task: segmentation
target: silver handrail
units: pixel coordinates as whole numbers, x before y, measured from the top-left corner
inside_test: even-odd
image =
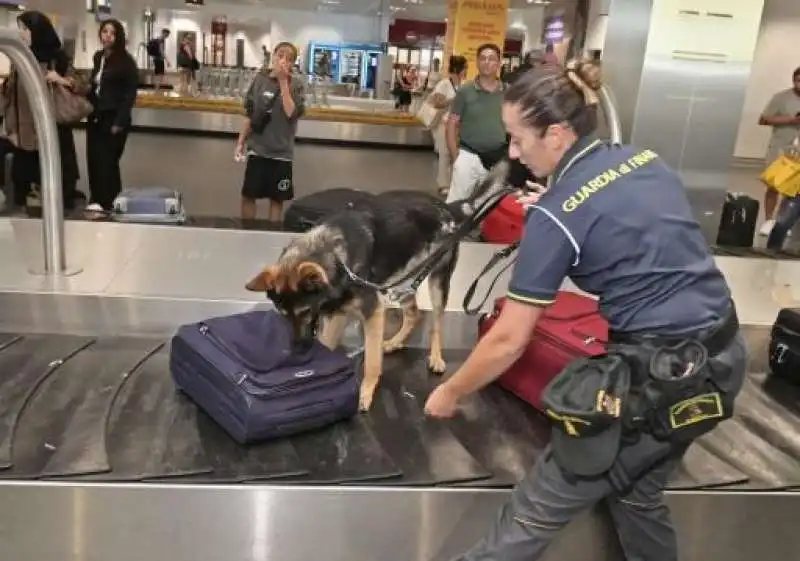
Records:
[[[65,250],[61,162],[53,102],[43,76],[41,68],[28,47],[21,41],[18,30],[0,29],[0,51],[7,55],[16,68],[26,95],[29,101],[37,135],[41,175],[42,219],[44,250],[44,274],[58,275],[66,272],[66,254]]]
[[[614,99],[613,94],[607,85],[603,85],[599,92],[600,101],[609,131],[610,140],[614,144],[622,144],[623,141],[620,117]]]

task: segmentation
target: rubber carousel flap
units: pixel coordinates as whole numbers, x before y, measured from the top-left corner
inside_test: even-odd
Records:
[[[740,419],[735,417],[722,423],[711,433],[697,440],[703,447],[730,465],[748,476],[748,487],[755,489],[768,489],[772,490],[783,489],[800,485],[800,461],[788,455],[749,429]]]
[[[283,439],[248,445],[241,445],[228,436],[220,426],[207,415],[198,409],[187,397],[181,396],[187,408],[195,409],[196,421],[195,430],[198,435],[205,459],[211,468],[208,473],[172,480],[177,483],[241,483],[251,481],[264,481],[308,474],[308,470],[302,464],[294,448],[289,440]],[[180,440],[181,435],[177,434],[172,438]]]
[[[738,470],[707,450],[700,444],[695,443],[690,447],[681,463],[670,476],[666,489],[675,490],[691,490],[715,488],[745,484],[749,479],[747,475]]]
[[[149,478],[171,478],[210,472],[212,468],[206,457],[197,428],[197,409],[189,400],[179,395],[170,377],[168,352],[165,347],[146,359],[123,387],[114,403],[108,424],[107,443],[111,472],[90,478],[97,480],[120,481],[137,481]]]
[[[25,337],[4,334],[0,336],[0,416],[0,470],[12,467],[12,451],[14,436],[22,410],[45,380],[73,356],[93,343],[93,339],[82,337],[47,337],[36,335]]]
[[[327,428],[293,437],[291,441],[299,456],[301,462],[310,472],[297,480],[298,483],[321,484],[353,484],[379,480],[388,484],[394,484],[394,479],[402,475],[401,471],[384,449],[365,421],[360,415],[352,419],[337,423]]]
[[[544,416],[509,392],[495,386],[491,386],[464,400],[455,418],[444,422],[447,427],[465,448],[492,476],[477,482],[454,483],[455,486],[510,487],[516,484],[531,468],[548,443],[550,436],[550,425]],[[442,380],[414,363],[421,358],[410,352],[398,353],[395,360],[403,362],[405,370],[402,379],[403,388],[415,395],[427,397]],[[468,351],[450,351],[444,356],[451,368],[463,362],[468,355]]]
[[[105,432],[109,411],[118,390],[145,354],[162,343],[141,339],[101,339],[76,354],[52,372],[43,382],[22,411],[14,439],[12,459],[14,466],[7,475],[19,478],[62,477],[102,472],[110,470],[105,444]],[[60,338],[48,336],[45,341]]]
[[[407,377],[414,377],[428,372],[426,354],[423,350],[407,349],[384,357],[383,373],[371,410],[365,418],[368,425],[402,472],[404,477],[391,483],[398,485],[429,485],[484,480],[493,475],[472,456],[447,427],[446,422],[428,418],[424,414],[424,402],[428,395],[428,391],[417,391],[404,383]]]

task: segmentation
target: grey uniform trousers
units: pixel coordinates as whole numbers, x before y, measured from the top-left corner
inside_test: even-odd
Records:
[[[681,462],[687,447],[677,447],[654,439],[648,435],[643,435],[636,443],[624,446],[611,470],[601,477],[589,479],[571,477],[560,468],[548,447],[530,472],[514,489],[510,499],[502,508],[488,535],[456,561],[536,561],[541,557],[559,530],[566,526],[574,516],[602,501],[607,501],[627,561],[678,561],[678,551],[676,538],[669,510],[664,500],[663,490],[673,469]],[[747,365],[747,351],[744,339],[740,333],[725,351],[711,359],[731,374],[718,382],[722,390],[737,394],[742,387]]]

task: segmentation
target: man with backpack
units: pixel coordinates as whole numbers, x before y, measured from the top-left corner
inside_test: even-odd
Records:
[[[169,29],[164,28],[159,36],[150,40],[147,45],[147,55],[151,58],[153,65],[153,77],[154,75],[153,85],[156,90],[160,90],[165,84],[165,80],[166,68],[171,65],[166,57],[166,41],[171,33]]]

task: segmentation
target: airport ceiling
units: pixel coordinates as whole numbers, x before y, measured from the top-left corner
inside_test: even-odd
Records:
[[[260,6],[271,8],[350,14],[377,15],[381,10],[381,0],[206,0],[206,7],[212,7],[216,4],[223,5],[232,3],[241,5]],[[390,0],[392,14],[397,18],[443,19],[445,16],[447,0]],[[548,4],[564,4],[575,0],[510,0],[510,8],[515,10],[530,9],[541,9]]]

